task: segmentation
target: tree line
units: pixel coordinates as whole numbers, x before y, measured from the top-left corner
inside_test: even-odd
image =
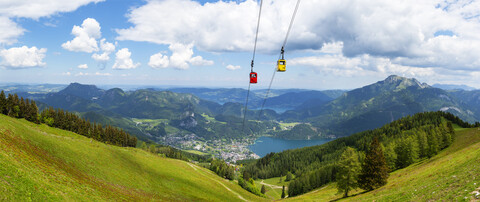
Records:
[[[81,118],[75,114],[61,109],[54,109],[51,107],[44,110],[39,114],[35,101],[27,99],[19,98],[17,94],[9,94],[6,96],[3,90],[0,93],[0,112],[11,117],[18,118],[24,118],[27,120],[38,124],[43,123],[49,126],[69,131],[109,144],[125,147],[136,147],[137,142],[137,138],[127,133],[121,129],[108,125],[104,127],[100,124],[94,123],[93,124],[87,120]]]
[[[289,171],[295,174],[296,178],[289,184],[288,191],[289,196],[295,196],[309,191],[324,185],[330,182],[337,181],[338,173],[342,171],[339,161],[342,155],[348,148],[352,148],[358,156],[359,165],[365,165],[368,161],[368,152],[374,139],[378,139],[379,150],[385,159],[386,168],[391,172],[397,169],[403,168],[422,159],[431,157],[435,155],[441,150],[447,147],[453,142],[454,136],[454,131],[452,122],[461,126],[468,127],[473,127],[479,124],[470,124],[449,113],[441,112],[425,112],[405,117],[377,129],[366,131],[332,141],[322,145],[292,150],[288,150],[280,153],[271,153],[256,161],[246,165],[244,172],[245,173],[255,179],[260,178],[265,179],[274,177],[283,176]]]
[[[235,178],[235,167],[227,164],[225,161],[216,159],[212,159],[210,163],[210,165],[209,169],[214,172],[219,176],[223,178],[225,178],[229,180],[234,180]]]
[[[8,94],[8,98],[5,94],[3,90],[0,93],[0,113],[15,118],[24,118],[30,122],[39,123],[38,118],[38,109],[36,105],[35,101],[27,99],[23,99],[23,97],[19,98],[17,94],[11,95],[13,94]]]

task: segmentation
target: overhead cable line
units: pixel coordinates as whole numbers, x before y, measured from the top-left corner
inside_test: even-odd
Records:
[[[260,5],[257,23],[257,27],[256,32],[254,44],[253,54],[251,62],[251,67],[250,80],[247,92],[246,100],[244,110],[244,114],[242,128],[242,132],[243,132],[245,128],[245,124],[247,111],[249,94],[250,93],[250,89],[252,82],[252,76],[255,76],[255,82],[256,84],[257,75],[253,70],[257,43],[259,28],[260,23],[263,0],[260,0]]]
[[[293,13],[292,16],[287,32],[281,48],[281,51],[279,56],[279,60],[282,59],[283,61],[284,57],[284,49],[288,39],[296,14],[301,0],[297,0],[297,2]],[[275,69],[270,82],[269,86],[262,104],[261,109],[259,115],[259,120],[263,112],[264,106],[271,90],[271,88],[277,69]]]

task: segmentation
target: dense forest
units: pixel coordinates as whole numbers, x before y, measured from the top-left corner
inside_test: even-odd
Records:
[[[120,129],[108,125],[103,128],[101,124],[92,123],[87,120],[81,118],[75,114],[61,109],[57,109],[49,108],[44,110],[39,114],[35,101],[27,99],[19,98],[17,94],[5,96],[4,91],[0,91],[0,111],[4,114],[16,118],[24,118],[29,121],[36,123],[44,123],[52,127],[58,128],[74,132],[81,135],[109,144],[126,147],[136,147],[137,142],[137,138]]]
[[[336,174],[338,170],[337,162],[347,147],[351,147],[357,151],[361,164],[365,158],[365,154],[374,138],[378,138],[384,154],[389,171],[393,171],[397,169],[403,168],[422,159],[431,157],[435,155],[441,150],[447,147],[453,142],[454,134],[452,123],[465,127],[479,127],[480,123],[470,124],[449,113],[441,112],[425,112],[402,118],[375,130],[371,130],[355,134],[351,136],[338,139],[322,145],[293,150],[289,150],[279,153],[271,153],[260,159],[247,165],[243,173],[254,178],[260,178],[264,179],[273,177],[284,176],[289,171],[295,174],[296,178],[289,185],[288,192],[290,197],[304,193],[328,183],[336,180]]]

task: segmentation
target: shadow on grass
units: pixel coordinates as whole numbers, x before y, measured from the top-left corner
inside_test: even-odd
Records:
[[[329,202],[333,202],[338,201],[343,199],[347,199],[351,197],[355,197],[355,196],[370,192],[370,191],[362,191],[364,192],[355,193],[357,194],[350,195],[346,197],[343,197],[332,200]],[[374,190],[370,190],[372,191]]]

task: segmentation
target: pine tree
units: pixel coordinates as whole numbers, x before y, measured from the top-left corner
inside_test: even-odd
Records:
[[[391,144],[385,147],[384,152],[387,164],[387,167],[388,165],[390,171],[396,170],[397,153],[396,155],[395,150],[394,151],[395,145],[396,144],[392,143]]]
[[[285,185],[284,186],[283,184],[281,197],[282,199],[285,198],[286,194],[285,193]]]
[[[235,176],[235,168],[232,166],[228,166],[226,176],[226,178],[230,180],[234,180]]]
[[[261,193],[264,194],[266,193],[266,189],[265,185],[262,185],[261,189]]]
[[[243,178],[246,182],[247,181],[250,179],[251,176],[250,173],[245,170],[244,170],[243,174]]]
[[[142,142],[141,147],[140,148],[144,150],[147,150],[147,146],[145,142]]]
[[[362,166],[362,173],[359,179],[360,187],[365,190],[372,190],[382,186],[386,184],[389,175],[386,160],[379,141],[377,137],[375,137],[372,142],[366,154],[365,160]]]
[[[339,163],[338,171],[336,176],[337,180],[337,188],[339,192],[344,193],[344,197],[347,197],[349,191],[358,187],[358,177],[360,173],[361,167],[358,158],[357,152],[352,147],[347,147],[341,156]]]
[[[38,114],[38,108],[35,101],[33,100],[31,100],[29,108],[29,113],[30,119],[28,120],[38,124],[39,123]]]
[[[6,111],[7,100],[4,92],[3,89],[0,93],[0,114],[4,114],[8,113]]]
[[[24,99],[22,98],[24,97],[21,97],[19,103],[19,111],[18,118],[24,118],[26,113],[27,107]]]
[[[287,182],[291,180],[292,180],[293,177],[291,172],[289,172],[291,171],[287,172],[285,182]]]

